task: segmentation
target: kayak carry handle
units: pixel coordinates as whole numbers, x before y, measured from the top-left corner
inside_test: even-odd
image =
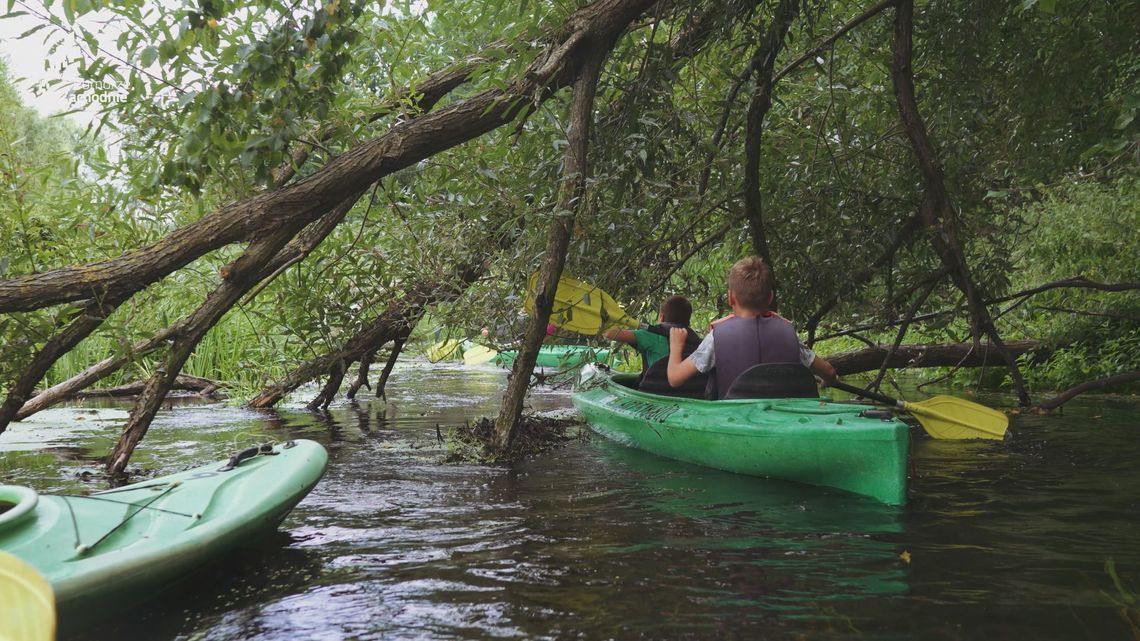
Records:
[[[231,456],[225,465],[217,470],[219,472],[225,472],[233,470],[242,462],[260,455],[273,454],[273,446],[268,443],[250,447]]]

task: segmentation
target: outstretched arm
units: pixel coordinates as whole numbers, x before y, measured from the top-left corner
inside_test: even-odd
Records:
[[[623,342],[632,345],[636,346],[637,342],[636,335],[632,330],[616,328],[605,331],[603,335],[606,339]]]

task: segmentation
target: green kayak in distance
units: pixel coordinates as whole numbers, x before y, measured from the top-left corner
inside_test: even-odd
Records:
[[[0,548],[28,563],[47,579],[54,591],[61,626],[139,603],[214,559],[273,530],[319,481],[327,465],[327,452],[318,442],[297,439],[277,446],[265,445],[245,450],[226,460],[116,489],[85,495],[40,495],[28,487],[0,485]]]
[[[709,401],[652,394],[632,389],[636,375],[598,373],[571,394],[572,401],[594,431],[619,443],[673,459],[737,473],[836,488],[867,496],[892,505],[905,504],[909,427],[897,418],[864,417],[859,415],[873,406],[834,402],[818,398],[747,399]]]
[[[565,369],[579,366],[584,364],[605,362],[610,354],[610,349],[579,345],[543,345],[540,349],[536,362],[537,367]],[[512,367],[518,355],[516,349],[499,352],[494,361],[497,365],[507,368]]]

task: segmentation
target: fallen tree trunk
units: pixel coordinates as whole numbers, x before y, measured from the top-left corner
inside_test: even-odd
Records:
[[[72,394],[68,398],[78,399],[91,398],[120,398],[137,396],[143,392],[146,382],[142,381],[133,382],[109,388],[83,390]],[[199,377],[182,374],[176,377],[170,390],[193,392],[201,396],[217,398],[220,386],[219,382]]]
[[[475,281],[483,273],[484,263],[457,267],[454,279],[443,282],[424,282],[416,285],[400,299],[392,299],[385,310],[338,348],[310,360],[296,368],[285,378],[265,388],[262,392],[247,403],[247,407],[259,409],[272,407],[288,394],[302,385],[343,367],[345,370],[351,363],[359,361],[388,342],[405,338],[429,306],[455,299],[466,290],[466,286]],[[330,390],[325,389],[316,407],[323,403]],[[339,377],[343,381],[343,371]]]
[[[1061,406],[1084,392],[1130,383],[1140,380],[1140,371],[1132,371],[1104,378],[1086,382],[1071,388],[1053,398],[1036,405],[1033,409],[1041,413],[1047,413]]]
[[[879,346],[825,356],[841,376],[870,371],[877,371],[885,361],[890,368],[940,367],[977,367],[989,365],[1005,366],[1003,359],[989,343],[982,343],[978,350],[973,343],[952,343],[948,344],[922,344],[900,345],[892,352],[889,346]],[[1038,341],[1024,340],[1005,343],[1004,347],[1012,357],[1032,352],[1043,357],[1053,350]]]

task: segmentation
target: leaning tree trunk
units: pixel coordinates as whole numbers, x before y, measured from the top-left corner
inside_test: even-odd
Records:
[[[176,336],[182,333],[182,328],[191,320],[188,316],[148,339],[132,345],[127,353],[105,359],[71,378],[41,392],[23,405],[15,416],[15,420],[21,420],[61,401],[105,378],[135,359],[163,347]],[[347,210],[341,208],[330,212],[307,228],[260,270],[258,287],[263,287],[292,265],[299,262],[309,255],[338,224]],[[239,295],[231,298],[230,305],[234,304],[242,294],[236,290],[229,290]]]
[[[284,225],[311,223],[344,199],[344,194],[365,190],[377,180],[512,122],[518,115],[536,107],[578,76],[582,42],[605,46],[657,0],[597,0],[568,17],[555,42],[510,81],[414,119],[399,122],[382,135],[353,147],[303,179],[284,187],[229,204],[194,223],[178,229],[152,245],[127,252],[118,258],[0,280],[0,312],[28,311],[65,303],[138,291],[204,255],[232,243],[253,240]]]
[[[559,212],[553,221],[537,283],[533,314],[529,320],[523,341],[513,366],[489,446],[492,453],[502,453],[509,447],[520,419],[531,376],[553,307],[554,295],[562,272],[577,209],[584,203],[586,190],[587,154],[594,99],[601,67],[610,47],[601,47],[594,43],[595,48],[583,54],[588,57],[573,85],[567,148],[563,162],[563,173],[559,201]]]
[[[212,292],[198,309],[183,321],[165,360],[148,381],[131,411],[118,442],[108,458],[106,466],[111,475],[122,475],[131,455],[148,430],[151,422],[187,360],[210,329],[248,292],[267,276],[268,267],[301,229],[303,224],[295,223],[282,227],[272,234],[251,245],[248,250],[223,270],[223,283]],[[348,195],[327,215],[338,221],[344,217],[363,193],[359,191]]]
[[[773,90],[773,76],[776,60],[783,47],[786,35],[799,10],[801,0],[781,0],[761,44],[750,64],[754,68],[756,86],[747,111],[745,144],[744,191],[744,214],[748,224],[754,250],[775,273],[763,220],[760,183],[762,140],[765,118],[770,108]]]
[[[919,111],[915,94],[912,65],[913,0],[900,0],[896,7],[893,45],[892,78],[901,119],[917,159],[924,183],[924,190],[921,212],[925,223],[932,231],[931,238],[935,251],[948,269],[955,284],[964,293],[971,316],[971,326],[975,344],[979,344],[982,334],[987,335],[1007,365],[1022,406],[1029,406],[1030,400],[1025,383],[1015,358],[1005,347],[984,301],[985,297],[972,277],[954,222],[954,207],[946,187],[942,168]]]

